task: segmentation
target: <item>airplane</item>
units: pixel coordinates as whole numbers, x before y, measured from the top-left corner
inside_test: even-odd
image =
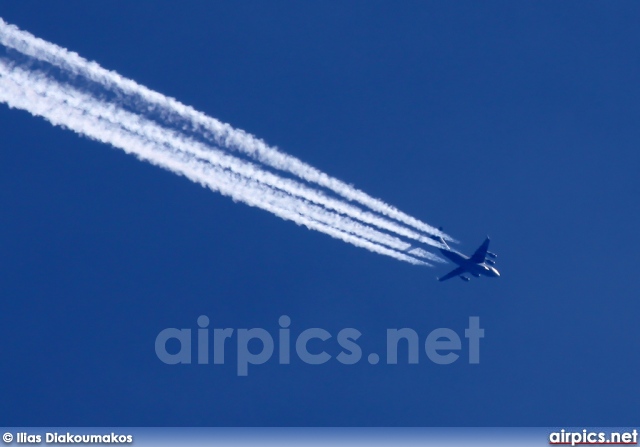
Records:
[[[442,277],[438,278],[438,281],[444,281],[456,276],[458,276],[464,281],[469,282],[470,278],[464,274],[469,274],[475,277],[485,276],[490,277],[499,277],[500,273],[495,267],[495,262],[496,254],[488,251],[490,240],[488,236],[478,249],[470,257],[451,249],[441,237],[432,235],[432,239],[436,240],[442,243],[447,248],[441,248],[440,252],[447,258],[459,266]]]

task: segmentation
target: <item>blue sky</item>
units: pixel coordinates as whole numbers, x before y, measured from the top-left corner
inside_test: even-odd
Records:
[[[638,421],[638,297],[637,254],[640,91],[640,6],[633,2],[464,2],[236,3],[141,1],[125,5],[111,2],[26,3],[3,4],[0,15],[6,21],[253,134],[319,168],[447,232],[461,241],[459,249],[470,253],[489,233],[502,276],[499,280],[435,282],[451,266],[416,267],[370,253],[225,198],[107,146],[77,136],[19,111],[0,106],[0,294],[0,334],[3,344],[0,418],[8,425],[424,425],[428,426],[525,425],[630,425]],[[422,355],[419,365],[356,364],[279,365],[274,361],[251,369],[248,377],[237,377],[234,365],[165,365],[154,355],[154,337],[166,327],[195,329],[198,315],[210,317],[211,327],[264,328],[276,334],[280,315],[292,317],[292,332],[320,326],[334,334],[348,326],[364,333],[359,341],[365,353],[382,350],[386,328],[411,327],[424,339],[433,328],[448,327],[462,334],[470,316],[479,316],[485,332],[479,364],[434,365]]]

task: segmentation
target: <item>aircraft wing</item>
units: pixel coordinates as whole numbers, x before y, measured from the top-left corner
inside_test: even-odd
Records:
[[[471,257],[470,260],[475,263],[481,263],[485,261],[490,241],[489,237],[487,237],[480,247],[477,249]]]
[[[463,274],[466,270],[462,267],[458,267],[447,274],[444,276],[437,279],[440,281],[444,281],[456,276]]]

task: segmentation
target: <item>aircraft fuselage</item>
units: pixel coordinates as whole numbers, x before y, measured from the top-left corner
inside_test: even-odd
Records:
[[[445,257],[464,269],[473,276],[499,277],[500,275],[496,268],[485,263],[478,263],[474,262],[467,256],[452,250],[441,249],[440,251]]]

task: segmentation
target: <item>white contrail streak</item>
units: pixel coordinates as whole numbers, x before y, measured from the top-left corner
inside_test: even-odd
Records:
[[[0,19],[0,43],[34,58],[48,63],[95,82],[108,89],[138,98],[140,108],[147,111],[150,105],[165,117],[178,116],[190,123],[193,131],[198,131],[200,136],[224,147],[236,150],[274,168],[291,173],[306,181],[322,186],[347,199],[366,206],[372,210],[429,234],[439,235],[446,239],[453,241],[450,236],[345,183],[326,174],[294,157],[284,153],[243,131],[221,122],[175,100],[153,91],[83,58],[77,54],[38,38],[7,23]],[[360,210],[361,216],[370,219],[365,221],[385,229],[429,244],[436,245],[428,238],[406,229],[399,232],[399,226],[394,229],[388,228],[395,223],[388,221],[382,226],[370,220],[371,213],[364,213]]]
[[[85,116],[107,121],[116,125],[149,141],[164,145],[170,150],[184,152],[192,146],[201,144],[181,137],[174,132],[161,128],[157,125],[131,113],[120,109],[111,104],[106,104],[68,86],[64,86],[40,73],[14,68],[11,72],[5,67],[2,73],[22,88],[27,88],[40,96],[39,101],[49,103],[51,109],[62,103],[66,107],[73,107]],[[302,185],[297,186],[295,181],[287,181],[284,186],[279,183],[282,179],[270,173],[262,171],[256,166],[233,157],[226,156],[218,151],[213,152],[202,150],[203,154],[209,158],[207,161],[241,176],[249,178],[307,200],[307,196],[314,191],[309,188],[305,189]],[[336,227],[341,228],[375,242],[386,245],[397,250],[407,250],[410,245],[392,236],[378,231],[347,218],[305,202],[304,207],[307,215]],[[325,198],[334,202],[334,209],[340,209],[341,202],[334,199]],[[421,257],[439,260],[432,253]],[[211,153],[219,154],[219,158],[210,158]]]
[[[36,89],[41,93],[83,110],[85,114],[107,120],[120,125],[128,131],[181,151],[192,154],[198,158],[232,171],[311,202],[388,231],[437,247],[443,246],[439,242],[424,236],[403,226],[344,202],[327,196],[316,190],[296,181],[280,177],[251,163],[226,154],[221,151],[188,138],[172,130],[167,129],[141,117],[125,111],[113,104],[107,105],[86,94],[73,90],[69,87],[63,87],[58,83],[47,82],[44,76],[36,76],[32,71],[32,74],[23,74],[21,82],[31,84],[31,88]],[[389,247],[405,251],[409,245],[378,233],[378,239],[385,238],[393,243],[385,242]],[[419,256],[435,260],[439,258],[430,254]],[[15,72],[14,79],[19,75]]]
[[[198,158],[232,171],[311,202],[333,210],[361,221],[429,245],[441,246],[442,244],[398,224],[339,200],[329,197],[314,189],[293,180],[280,177],[253,164],[225,154],[221,151],[185,137],[177,132],[163,128],[153,122],[123,110],[114,105],[105,104],[85,94],[49,81],[45,77],[27,73],[20,75],[22,84],[29,83],[42,94],[83,110],[85,114],[116,123],[131,132],[141,135],[145,138],[194,155]],[[399,250],[406,250],[410,245],[390,236],[377,233],[378,241],[387,240],[385,244]],[[440,259],[430,253],[419,257],[435,260]],[[17,70],[13,77],[17,77],[19,72]]]
[[[336,215],[293,196],[280,192],[268,185],[219,166],[194,158],[192,154],[183,152],[167,143],[154,140],[153,131],[163,130],[150,127],[150,132],[145,135],[128,130],[123,123],[135,129],[135,121],[142,128],[152,125],[142,118],[117,109],[112,105],[106,106],[99,101],[38,73],[28,72],[0,61],[0,101],[6,102],[9,106],[26,110],[34,115],[43,117],[53,124],[66,127],[80,134],[99,141],[110,144],[151,163],[185,176],[191,180],[242,202],[265,209],[283,218],[325,233],[342,240],[378,253],[415,264],[425,263],[394,249],[403,250],[408,248],[408,244],[372,229]],[[387,248],[371,240],[377,240],[394,248]]]

